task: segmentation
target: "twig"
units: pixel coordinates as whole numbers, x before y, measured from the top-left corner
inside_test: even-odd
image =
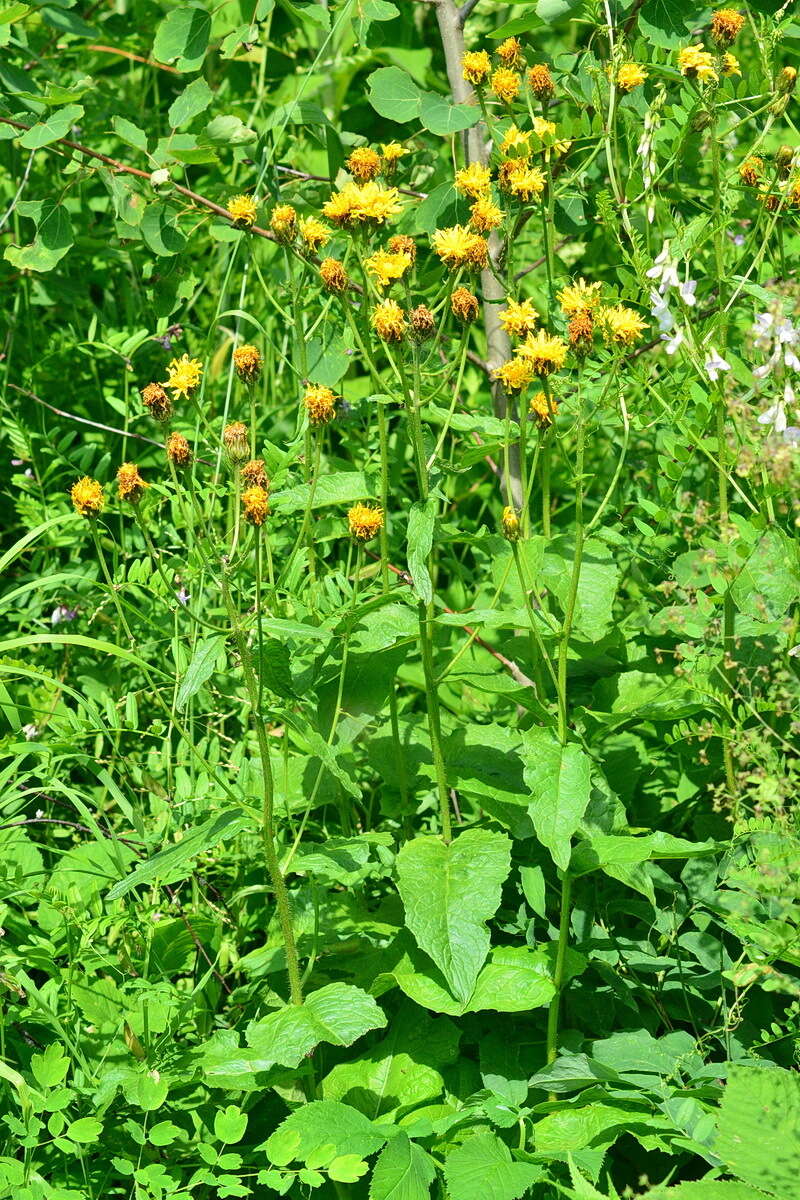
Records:
[[[180,76],[180,72],[175,68],[146,58],[125,50],[101,44],[90,44],[85,48],[92,51],[117,55],[142,64]]]
[[[163,443],[131,431],[126,431],[84,418],[53,406],[31,391],[9,382],[8,387],[33,400],[56,415],[99,430],[127,438],[132,438],[163,449]]]
[[[463,28],[465,22],[480,0],[465,0],[465,2],[458,11],[459,22]]]

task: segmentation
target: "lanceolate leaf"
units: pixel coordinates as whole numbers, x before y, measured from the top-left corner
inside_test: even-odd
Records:
[[[569,866],[571,850],[571,838],[577,829],[589,802],[591,791],[591,761],[582,749],[572,742],[562,746],[552,729],[534,728],[527,732],[524,740],[525,780],[532,793],[528,811],[539,839],[549,850],[556,865],[563,870]]]

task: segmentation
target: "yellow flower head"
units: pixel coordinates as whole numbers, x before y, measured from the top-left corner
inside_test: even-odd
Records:
[[[329,387],[322,385],[311,385],[306,389],[303,399],[303,403],[307,413],[310,426],[315,429],[331,422],[335,416],[336,397],[334,393]]]
[[[550,99],[554,93],[554,84],[547,64],[536,64],[528,71],[528,83],[531,90],[536,97],[541,100]]]
[[[489,168],[478,162],[473,162],[468,167],[458,170],[455,175],[455,187],[457,191],[474,199],[482,196],[490,190],[491,176]]]
[[[511,336],[518,337],[524,337],[533,330],[538,320],[538,315],[530,299],[526,299],[519,302],[509,299],[506,309],[499,314],[499,321],[504,330]]]
[[[434,314],[426,305],[421,305],[411,310],[409,314],[409,321],[411,328],[411,338],[417,342],[423,342],[433,337],[436,332],[436,326]]]
[[[396,342],[401,340],[404,334],[406,326],[405,316],[402,309],[394,300],[388,299],[382,301],[371,311],[371,324],[380,338],[388,342]]]
[[[408,153],[407,149],[397,142],[391,142],[386,144],[381,144],[382,157],[383,161],[383,170],[388,173],[394,170],[401,157]]]
[[[716,82],[718,78],[714,65],[713,55],[703,50],[702,43],[698,43],[693,46],[685,47],[678,52],[678,66],[683,75],[691,79],[698,79],[703,82]]]
[[[542,142],[547,153],[551,147],[557,154],[565,154],[571,145],[571,140],[557,138],[557,129],[555,123],[535,116],[533,122],[533,131]]]
[[[798,176],[790,183],[788,195],[788,204],[794,208],[800,208],[800,176]]]
[[[348,184],[339,192],[334,194],[323,207],[323,215],[336,224],[349,228],[366,223],[374,225],[382,225],[388,219],[401,211],[402,205],[396,188],[383,188],[372,180],[362,185]]]
[[[522,131],[513,123],[506,132],[500,147],[501,153],[506,156],[512,154],[516,155],[518,152],[524,155],[528,153],[529,143],[531,136],[531,131]]]
[[[231,198],[227,206],[229,215],[233,223],[242,227],[251,227],[255,222],[257,214],[257,205],[251,197],[243,194],[239,194]]]
[[[567,347],[563,340],[553,336],[540,329],[537,333],[528,335],[523,343],[517,348],[516,353],[519,357],[531,364],[534,374],[540,377],[546,377],[563,366],[566,358]]]
[[[168,421],[172,413],[172,402],[161,384],[153,382],[145,386],[141,391],[142,402],[154,418],[159,421]]]
[[[324,224],[315,217],[311,216],[300,220],[298,228],[301,239],[312,253],[324,247],[330,239],[330,233]]]
[[[382,289],[390,286],[394,282],[402,278],[405,273],[412,265],[411,257],[406,252],[393,253],[383,250],[379,250],[365,260],[365,266],[368,272],[375,277],[376,285]]]
[[[731,45],[741,31],[745,23],[745,17],[737,11],[729,8],[723,8],[715,12],[712,16],[710,31],[711,37],[718,47],[725,48]]]
[[[413,237],[406,235],[398,234],[388,238],[387,247],[392,254],[404,253],[411,259],[412,265],[416,260],[417,248]]]
[[[319,273],[323,283],[328,291],[336,293],[342,293],[348,286],[348,277],[345,269],[341,261],[331,258],[325,258],[320,265]]]
[[[533,395],[529,404],[529,414],[537,421],[540,426],[544,427],[552,423],[553,418],[557,411],[558,406],[551,394],[548,398],[546,391],[540,390]]]
[[[241,476],[243,483],[248,486],[257,486],[268,492],[270,486],[263,459],[251,459],[242,466],[241,471]]]
[[[730,77],[736,75],[741,76],[741,71],[739,61],[730,51],[723,54],[723,65],[722,69],[724,77]]]
[[[488,261],[488,253],[485,240],[465,226],[457,225],[440,230],[436,230],[432,236],[433,248],[445,265],[454,268],[474,268],[482,269]]]
[[[284,243],[290,242],[295,234],[297,223],[297,217],[296,210],[289,204],[280,204],[273,210],[270,220],[270,228],[278,240]]]
[[[87,518],[94,518],[101,512],[104,506],[104,498],[102,488],[98,481],[85,475],[73,485],[70,491],[71,500],[76,511],[81,515]]]
[[[501,225],[505,214],[490,196],[482,196],[475,200],[470,209],[470,219],[469,224],[479,233],[485,235]]]
[[[777,78],[777,89],[780,94],[785,95],[789,95],[794,91],[796,84],[798,72],[794,67],[789,66],[785,66],[780,71]]]
[[[269,499],[267,491],[261,486],[256,484],[248,487],[242,491],[241,499],[244,518],[247,523],[258,527],[263,525],[269,512]]]
[[[149,484],[142,478],[135,463],[126,462],[121,465],[117,472],[117,482],[120,499],[134,504],[138,503]]]
[[[640,86],[647,80],[647,73],[640,64],[633,62],[626,62],[619,67],[616,77],[616,82],[617,86],[621,92],[628,93]]]
[[[522,66],[524,62],[521,43],[516,37],[513,36],[506,39],[499,44],[496,51],[497,55],[506,67],[518,69]]]
[[[203,368],[199,359],[190,359],[185,352],[180,359],[172,359],[168,366],[167,371],[168,378],[165,385],[173,394],[173,398],[180,396],[188,398],[193,394],[200,384]]]
[[[493,370],[493,378],[501,383],[504,389],[508,392],[524,390],[531,382],[533,378],[533,368],[531,363],[521,358],[513,358]]]
[[[491,89],[495,96],[505,104],[510,105],[515,101],[519,94],[521,86],[521,77],[517,72],[502,66],[492,73],[491,84]]]
[[[585,311],[590,312],[596,308],[600,301],[601,283],[597,282],[589,284],[582,276],[577,281],[561,290],[557,296],[562,313],[569,317]]]
[[[451,311],[457,319],[465,323],[473,322],[477,317],[479,310],[478,298],[465,287],[457,287],[451,295]]]
[[[224,427],[222,440],[227,460],[233,466],[240,466],[250,458],[250,450],[247,426],[241,422],[231,422]]]
[[[633,310],[621,304],[598,311],[597,320],[601,326],[605,340],[609,343],[618,345],[631,346],[637,342],[647,327],[646,322]]]
[[[234,348],[233,360],[236,373],[241,380],[247,383],[252,383],[258,378],[261,372],[263,363],[259,350],[254,345],[247,344]]]
[[[739,168],[739,174],[740,178],[744,184],[750,187],[755,187],[761,182],[764,165],[763,159],[757,156],[750,156],[743,161]]]
[[[537,166],[531,166],[526,159],[514,159],[502,164],[499,182],[502,189],[508,191],[512,196],[525,201],[541,197],[544,192],[546,184],[546,177],[542,169]]]
[[[484,51],[472,51],[464,54],[462,60],[462,72],[464,80],[476,86],[482,85],[490,74],[491,68],[491,62],[488,54]]]
[[[502,513],[501,522],[501,528],[503,536],[510,542],[515,542],[519,540],[521,535],[521,526],[519,516],[515,509],[511,506],[505,506]]]
[[[369,147],[358,147],[352,151],[345,164],[355,180],[362,184],[376,178],[381,168],[381,159],[377,152]]]
[[[348,525],[350,533],[358,542],[367,542],[376,536],[383,527],[383,510],[379,507],[357,503],[351,507],[348,513]]]
[[[177,432],[173,432],[169,436],[166,443],[166,453],[169,460],[176,466],[182,468],[189,466],[192,460],[192,452],[188,442],[184,435]]]

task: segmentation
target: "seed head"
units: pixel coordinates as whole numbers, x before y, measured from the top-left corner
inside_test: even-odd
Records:
[[[91,477],[85,476],[72,485],[70,492],[71,500],[76,511],[81,515],[89,519],[97,517],[104,507],[104,499],[102,487],[99,482]]]
[[[187,467],[191,464],[192,458],[192,452],[189,443],[183,434],[177,432],[173,432],[168,436],[165,449],[168,459],[177,467],[182,469]]]
[[[426,305],[420,305],[409,312],[409,319],[412,339],[417,342],[423,342],[435,336],[436,330],[435,316]]]
[[[554,84],[548,66],[544,64],[536,64],[528,71],[528,84],[530,89],[537,98],[543,100],[550,99],[554,94]]]
[[[465,287],[459,287],[452,292],[451,299],[451,311],[457,319],[465,323],[470,323],[477,318],[479,310],[478,298]]]
[[[149,485],[141,476],[135,463],[126,462],[121,465],[117,473],[118,490],[120,499],[135,504],[139,502],[145,490]]]
[[[387,244],[387,248],[391,254],[406,254],[410,259],[412,264],[416,262],[417,248],[414,238],[406,235],[398,234],[389,238]]]
[[[764,166],[763,159],[757,156],[752,156],[745,159],[741,164],[739,168],[739,174],[740,178],[745,185],[749,187],[754,187],[758,186],[762,179],[763,169]]]
[[[348,512],[348,524],[351,535],[359,542],[367,542],[376,536],[380,531],[383,525],[383,510],[379,507],[374,507],[357,502]]]
[[[141,390],[141,397],[144,405],[155,419],[160,422],[165,422],[169,420],[172,414],[172,401],[162,385],[156,382],[151,382]]]
[[[250,452],[247,426],[241,422],[232,422],[225,426],[222,439],[226,457],[231,466],[240,466],[249,459]]]
[[[590,311],[582,311],[575,314],[568,323],[568,341],[573,350],[580,354],[586,354],[591,349],[593,340],[594,322]]]
[[[250,460],[243,465],[241,471],[241,477],[244,484],[248,486],[261,488],[267,492],[270,486],[268,477],[266,473],[264,460],[259,458]]]
[[[248,344],[234,348],[233,355],[234,367],[239,378],[246,383],[252,383],[259,377],[263,364],[261,354],[255,346]]]

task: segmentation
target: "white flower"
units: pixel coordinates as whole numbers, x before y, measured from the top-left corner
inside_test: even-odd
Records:
[[[679,292],[681,298],[687,306],[693,306],[697,303],[695,293],[697,285],[696,281],[692,280],[687,280],[680,285]]]
[[[765,411],[759,415],[757,419],[759,424],[770,426],[772,432],[779,434],[784,434],[788,427],[788,423],[785,410],[787,405],[793,404],[795,400],[795,392],[787,380],[784,389],[783,397],[779,399]]]
[[[721,372],[730,370],[730,364],[716,352],[712,346],[705,361],[704,366],[709,378],[712,382],[716,382]]]
[[[685,339],[682,331],[678,326],[670,338],[667,338],[666,334],[661,335],[662,339],[666,342],[665,348],[668,355],[673,355],[678,349]]]
[[[660,291],[663,295],[671,286],[680,286],[677,271],[677,262],[670,257],[669,241],[665,240],[661,250],[654,260],[654,265],[646,273],[647,278],[660,280]]]

